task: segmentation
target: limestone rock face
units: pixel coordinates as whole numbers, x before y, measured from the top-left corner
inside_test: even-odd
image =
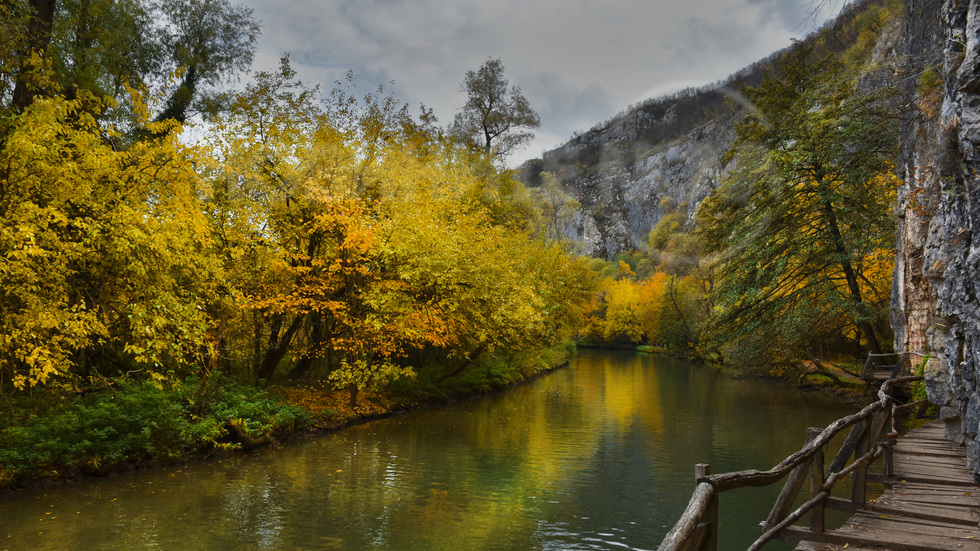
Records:
[[[721,173],[721,157],[734,139],[734,114],[722,107],[727,90],[717,89],[704,92],[696,97],[656,103],[649,107],[640,107],[602,127],[580,136],[522,167],[521,178],[528,185],[535,185],[535,178],[542,171],[554,172],[567,192],[580,201],[581,207],[568,237],[578,244],[579,252],[611,260],[619,252],[646,249],[646,237],[665,213],[660,207],[662,199],[670,198],[674,205],[685,206],[688,218],[692,217],[697,206],[718,184]],[[685,102],[709,105],[696,115],[677,120]]]
[[[940,405],[949,438],[965,440],[971,464],[976,468],[980,454],[980,265],[980,180],[976,171],[980,168],[980,0],[906,0],[905,54],[908,61],[903,73],[922,76],[914,83],[911,78],[904,81],[905,92],[914,106],[906,123],[907,139],[899,168],[905,182],[899,190],[897,256],[893,293],[892,323],[896,331],[896,349],[933,353],[934,357],[925,370],[929,398]]]

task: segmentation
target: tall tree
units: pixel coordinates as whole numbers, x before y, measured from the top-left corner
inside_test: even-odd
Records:
[[[13,93],[12,103],[15,109],[21,110],[29,105],[37,91],[39,84],[36,80],[36,75],[40,61],[46,54],[51,40],[52,26],[56,4],[55,0],[31,0],[26,6],[23,4],[5,5],[4,9],[9,11],[3,14],[19,24],[20,28],[9,29],[23,36],[18,53],[17,72]]]
[[[183,75],[180,83],[171,93],[163,110],[156,118],[160,121],[170,119],[184,122],[195,101],[199,100],[199,110],[208,111],[207,105],[215,100],[216,96],[202,94],[201,84],[217,85],[232,72],[246,70],[252,62],[255,46],[260,30],[259,24],[252,18],[253,10],[240,4],[233,4],[228,0],[168,0],[162,3],[162,11],[167,17],[169,32],[163,34],[162,45],[173,64],[182,70]]]
[[[883,315],[873,302],[885,298],[865,274],[874,256],[891,247],[893,221],[889,215],[895,188],[888,156],[896,141],[893,122],[882,94],[862,93],[837,62],[830,59],[809,62],[810,51],[800,46],[780,61],[778,71],[757,87],[742,90],[756,109],[737,126],[737,138],[726,159],[735,163],[724,183],[699,209],[700,230],[710,252],[719,253],[724,267],[717,297],[715,334],[720,342],[763,332],[770,337],[783,333],[789,343],[799,345],[802,338],[828,328],[839,330],[842,324],[857,328],[873,353],[882,351],[875,323]]]
[[[462,141],[482,150],[489,157],[502,158],[527,144],[533,137],[533,133],[522,129],[532,129],[540,126],[540,119],[517,86],[508,87],[510,82],[504,76],[503,62],[499,59],[489,59],[476,71],[467,71],[460,91],[467,93],[467,100],[461,112],[457,114],[452,125],[451,134]]]

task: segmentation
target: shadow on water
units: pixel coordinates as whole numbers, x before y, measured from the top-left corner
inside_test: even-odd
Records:
[[[0,503],[0,549],[148,549],[529,550],[655,549],[685,507],[692,491],[695,463],[710,463],[714,472],[771,467],[801,446],[808,426],[822,427],[854,410],[827,397],[755,381],[731,380],[712,368],[634,352],[586,350],[568,367],[506,393],[370,423],[310,441],[217,462],[82,482],[53,490],[21,493]],[[722,550],[744,549],[758,534],[757,523],[765,516],[779,487],[741,491],[721,496]]]

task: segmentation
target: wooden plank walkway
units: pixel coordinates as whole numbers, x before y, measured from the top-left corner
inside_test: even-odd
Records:
[[[974,483],[972,471],[967,468],[965,451],[961,447],[944,439],[942,421],[933,421],[899,439],[894,448],[894,481],[889,489],[874,502],[859,510],[840,529],[824,533],[831,539],[836,535],[857,537],[877,542],[874,547],[846,546],[847,551],[911,551],[980,550],[980,485]],[[816,543],[803,541],[796,549],[804,551],[836,551],[846,549],[843,544]]]

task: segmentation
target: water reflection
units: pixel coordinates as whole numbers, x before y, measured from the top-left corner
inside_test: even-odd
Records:
[[[708,368],[633,353],[583,352],[575,365],[508,393],[376,422],[297,445],[256,452],[244,458],[91,481],[46,492],[22,493],[0,503],[0,546],[5,549],[332,549],[357,550],[654,549],[683,509],[693,488],[693,464],[710,461],[715,472],[771,466],[800,446],[807,426],[824,426],[849,410],[822,397],[755,382],[733,381]],[[778,489],[740,493],[733,504],[722,496],[723,549],[744,549],[757,533],[754,528]]]

